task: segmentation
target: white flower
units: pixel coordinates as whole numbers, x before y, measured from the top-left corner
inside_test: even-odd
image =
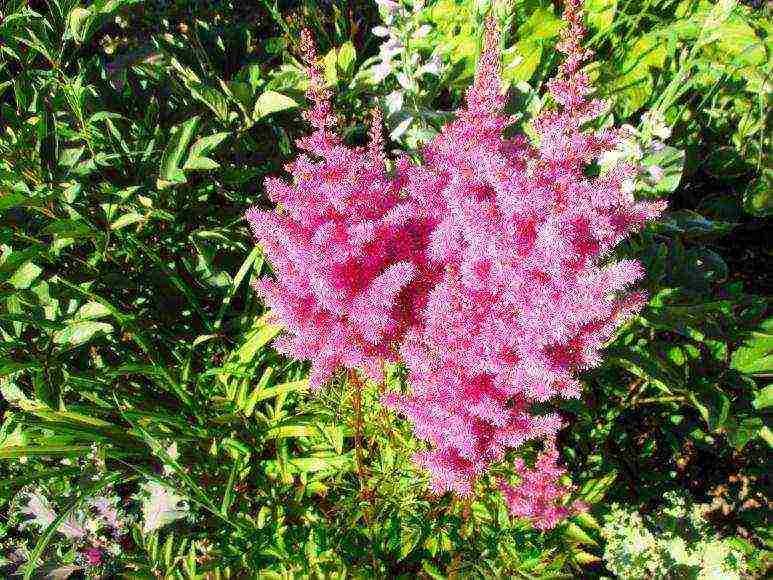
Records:
[[[155,481],[149,481],[142,485],[141,489],[144,496],[141,508],[143,519],[143,533],[148,534],[188,515],[188,506],[185,498],[176,494],[163,485]]]
[[[402,51],[404,47],[402,43],[397,40],[396,38],[390,37],[386,42],[381,45],[379,53],[383,61],[385,59],[390,59],[394,56],[398,54]]]
[[[662,140],[666,140],[671,136],[672,132],[671,128],[664,124],[660,124],[653,127],[653,134],[658,137]]]
[[[27,504],[21,508],[20,512],[25,515],[31,516],[32,518],[22,523],[20,527],[28,527],[33,525],[38,527],[42,531],[44,530],[54,522],[57,516],[46,497],[38,492],[30,492]]]
[[[657,152],[661,151],[665,148],[665,144],[661,141],[655,140],[653,140],[650,145],[651,149],[655,152]]]
[[[607,151],[603,152],[599,158],[599,164],[605,166],[611,165],[615,163],[624,157],[624,152],[618,149]]]
[[[91,500],[91,504],[101,518],[107,525],[115,530],[121,529],[123,527],[123,523],[121,520],[116,506],[117,502],[117,498],[102,497],[98,497]]]
[[[390,36],[390,30],[387,28],[383,26],[377,26],[372,29],[372,33],[376,36],[381,37],[386,37]]]
[[[374,82],[379,83],[383,81],[392,71],[391,61],[383,61],[371,69]]]
[[[381,10],[382,8],[385,12],[390,13],[398,8],[398,3],[393,0],[376,0],[376,3]]]
[[[431,60],[419,68],[417,74],[420,76],[426,74],[431,74],[436,76],[440,74],[441,63],[439,57],[433,57]]]
[[[432,28],[429,24],[422,25],[414,34],[413,37],[415,40],[423,38],[431,32]]]
[[[634,180],[630,179],[627,179],[623,181],[621,189],[622,192],[627,195],[632,195],[636,188]]]
[[[21,508],[20,512],[25,515],[31,516],[32,518],[22,523],[20,527],[36,526],[41,532],[47,529],[58,517],[46,497],[38,492],[30,492],[27,504]],[[81,517],[77,517],[73,514],[70,514],[62,521],[56,530],[70,540],[78,540],[86,536],[87,532]]]
[[[385,97],[385,104],[389,115],[393,115],[402,109],[403,105],[403,91],[394,91]]]
[[[405,132],[413,121],[413,117],[409,117],[404,120],[394,129],[390,135],[390,138],[394,141],[399,141],[399,139]]]
[[[650,179],[652,183],[656,184],[663,180],[664,176],[664,170],[660,166],[656,165],[650,165],[647,169]]]
[[[401,72],[396,75],[398,82],[403,88],[407,90],[411,90],[414,85],[413,80],[404,73]]]

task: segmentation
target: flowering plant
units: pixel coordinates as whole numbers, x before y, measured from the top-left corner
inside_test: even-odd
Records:
[[[436,134],[433,121],[442,120],[443,114],[427,107],[435,95],[425,77],[438,77],[443,74],[445,67],[436,48],[428,58],[417,46],[432,30],[432,25],[422,24],[420,19],[424,4],[423,0],[414,1],[409,7],[406,2],[397,2],[387,0],[378,2],[383,24],[372,29],[373,34],[383,39],[376,62],[371,70],[373,81],[380,83],[393,76],[398,86],[383,99],[383,108],[386,112],[385,121],[390,130],[390,139],[414,147],[420,142],[427,141]]]
[[[430,472],[433,489],[467,495],[492,465],[529,440],[545,439],[548,447],[531,471],[518,461],[519,485],[500,484],[514,514],[529,516],[538,527],[549,528],[570,512],[561,502],[568,488],[558,484],[562,474],[552,442],[563,423],[557,413],[540,413],[535,410],[555,397],[574,398],[581,396],[577,373],[600,363],[600,350],[623,320],[637,312],[645,303],[643,292],[624,292],[643,275],[637,261],[610,261],[611,251],[622,239],[662,213],[663,202],[637,202],[625,184],[637,174],[637,167],[622,160],[592,178],[589,169],[622,142],[623,131],[613,128],[593,129],[588,125],[605,112],[605,103],[589,98],[592,88],[582,66],[592,53],[582,48],[581,0],[567,0],[563,16],[565,23],[558,49],[566,58],[547,88],[557,108],[544,108],[532,122],[532,135],[503,136],[512,119],[505,115],[499,68],[499,33],[493,18],[488,18],[484,46],[473,86],[467,92],[466,105],[421,152],[420,166],[400,156],[388,172],[382,149],[380,117],[375,114],[369,147],[349,148],[331,131],[335,123],[310,37],[303,37],[313,106],[307,117],[315,131],[297,143],[307,152],[287,167],[292,183],[273,178],[265,185],[278,210],[267,212],[251,209],[246,216],[278,275],[276,280],[263,279],[257,286],[286,332],[277,346],[289,355],[312,361],[311,385],[318,388],[340,367],[362,370],[370,379],[380,380],[384,362],[404,362],[411,394],[387,393],[382,402],[408,417],[431,449],[416,455],[416,462]]]

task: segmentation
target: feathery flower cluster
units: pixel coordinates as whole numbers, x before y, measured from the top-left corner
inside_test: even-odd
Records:
[[[332,116],[313,51],[307,47],[313,107],[308,117],[316,131],[299,145],[309,153],[288,166],[294,182],[268,180],[267,189],[279,208],[274,212],[249,211],[247,217],[279,276],[277,281],[262,280],[259,288],[287,333],[281,347],[292,356],[312,360],[312,385],[319,386],[340,366],[359,369],[378,379],[383,362],[400,360],[407,366],[411,394],[388,393],[382,401],[412,420],[416,435],[430,443],[431,449],[417,455],[416,462],[430,472],[434,490],[470,494],[476,481],[513,449],[532,439],[552,441],[563,424],[556,413],[535,413],[535,407],[557,397],[580,397],[577,373],[600,363],[600,349],[623,319],[643,307],[644,294],[623,292],[643,275],[638,263],[627,260],[603,265],[614,245],[665,209],[663,203],[637,202],[623,186],[637,168],[622,162],[591,178],[585,171],[623,138],[618,129],[592,130],[585,126],[604,111],[604,103],[588,98],[591,83],[581,67],[591,54],[582,48],[581,0],[566,0],[565,27],[558,48],[566,57],[548,89],[558,108],[541,112],[533,123],[536,139],[503,137],[511,119],[501,113],[506,102],[500,86],[498,32],[490,17],[474,86],[468,90],[465,108],[421,151],[423,163],[419,166],[399,157],[391,174],[385,168],[378,119],[374,119],[373,140],[369,148],[347,148],[332,132]],[[557,452],[550,447],[531,471],[517,465],[523,481],[515,488],[500,484],[513,513],[530,517],[538,527],[550,527],[570,511],[559,506],[566,489],[558,484]]]

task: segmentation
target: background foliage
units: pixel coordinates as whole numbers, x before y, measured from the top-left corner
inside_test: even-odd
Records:
[[[646,263],[650,306],[616,336],[601,368],[587,375],[583,403],[561,405],[571,424],[560,442],[571,474],[592,511],[549,533],[537,533],[524,522],[511,520],[495,493],[473,502],[431,497],[409,458],[418,447],[407,425],[377,405],[380,385],[367,385],[358,397],[343,376],[320,395],[305,394],[305,366],[274,354],[269,343],[280,330],[268,324],[248,282],[270,271],[241,218],[248,205],[266,205],[261,180],[293,157],[292,139],[306,130],[300,116],[306,79],[295,55],[299,29],[309,27],[318,41],[347,139],[362,140],[370,108],[401,87],[396,75],[373,80],[380,40],[370,32],[385,16],[371,1],[143,2],[135,0],[9,0],[0,13],[0,434],[3,573],[33,574],[71,564],[88,577],[126,573],[132,577],[223,578],[259,572],[266,576],[547,577],[606,574],[601,524],[613,501],[633,511],[656,514],[668,490],[683,490],[707,505],[712,528],[744,554],[748,574],[764,575],[771,541],[767,500],[773,334],[770,312],[770,161],[771,23],[768,3],[653,0],[588,0],[588,18],[598,62],[593,71],[617,121],[639,126],[643,111],[661,111],[673,129],[670,147],[650,162],[664,166],[667,178],[642,195],[668,195],[671,210],[666,219],[619,250]],[[387,123],[419,119],[413,140],[394,140],[392,147],[414,147],[447,120],[473,76],[485,1],[437,0],[415,10],[417,23],[431,28],[406,49],[426,58],[439,55],[442,73],[423,77],[406,111],[388,111]],[[516,0],[496,11],[505,28],[504,65],[514,108],[528,116],[542,105],[540,85],[557,63],[552,49],[560,27],[553,1]],[[84,559],[85,547],[57,534],[58,520],[35,533],[21,523],[20,503],[30,488],[46,495],[64,519],[107,490],[119,499],[127,524],[118,549],[94,564]],[[154,482],[183,503],[162,509],[141,495]],[[149,504],[167,525],[147,530]],[[389,375],[389,387],[403,384],[398,367]]]

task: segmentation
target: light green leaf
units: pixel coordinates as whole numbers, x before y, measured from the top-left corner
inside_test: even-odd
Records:
[[[662,197],[675,191],[681,182],[685,160],[685,151],[670,146],[666,146],[660,151],[651,154],[643,158],[641,162],[644,167],[655,166],[660,167],[663,171],[664,176],[659,182],[651,184],[644,180],[639,190],[651,196]]]
[[[24,289],[29,288],[32,284],[43,271],[40,267],[30,261],[28,261],[18,268],[8,281],[12,286],[18,289]]]
[[[767,376],[773,374],[773,319],[767,319],[758,330],[750,333],[742,345],[733,353],[730,366],[736,370],[744,373]]]
[[[89,26],[89,25],[93,16],[89,9],[81,7],[75,7],[70,13],[68,17],[68,23],[70,31],[73,37],[78,44],[84,44]]]
[[[205,155],[215,149],[226,139],[231,135],[227,132],[223,132],[198,139],[190,148],[189,155],[184,167],[185,170],[207,170],[219,168],[219,164]]]
[[[157,182],[158,189],[163,189],[186,181],[185,175],[181,168],[182,161],[187,148],[191,141],[199,125],[200,117],[195,116],[175,128],[168,144],[163,154],[161,162],[159,178]]]
[[[324,74],[326,82],[330,85],[334,85],[338,82],[337,67],[337,62],[338,62],[336,49],[332,48],[325,56],[323,60],[324,68]]]
[[[761,411],[773,406],[773,385],[768,385],[756,392],[756,394],[752,404],[756,410]]]
[[[254,117],[256,121],[270,114],[299,106],[292,98],[274,91],[266,91],[259,96],[255,104]]]
[[[353,71],[356,59],[356,50],[351,42],[347,42],[338,49],[337,61],[338,69],[347,77],[351,75]]]
[[[80,307],[75,316],[75,320],[93,320],[109,316],[111,313],[107,307],[100,303],[95,301],[91,301]]]
[[[101,333],[108,334],[112,332],[113,328],[111,324],[100,322],[95,322],[88,320],[75,322],[54,334],[53,339],[56,344],[67,344],[71,346],[78,346],[87,342],[97,334]]]
[[[111,230],[118,230],[133,224],[144,220],[145,216],[136,212],[129,212],[121,216],[109,225]]]
[[[529,81],[539,65],[542,55],[542,43],[526,38],[518,42],[511,48],[507,50],[503,56],[503,78],[513,84],[524,81]]]
[[[752,181],[746,189],[743,196],[744,209],[751,214],[761,217],[773,216],[773,170],[764,170],[763,174]]]
[[[592,27],[599,31],[603,31],[610,27],[614,19],[617,8],[617,0],[586,0],[584,6],[585,13],[587,14],[587,21]]]

